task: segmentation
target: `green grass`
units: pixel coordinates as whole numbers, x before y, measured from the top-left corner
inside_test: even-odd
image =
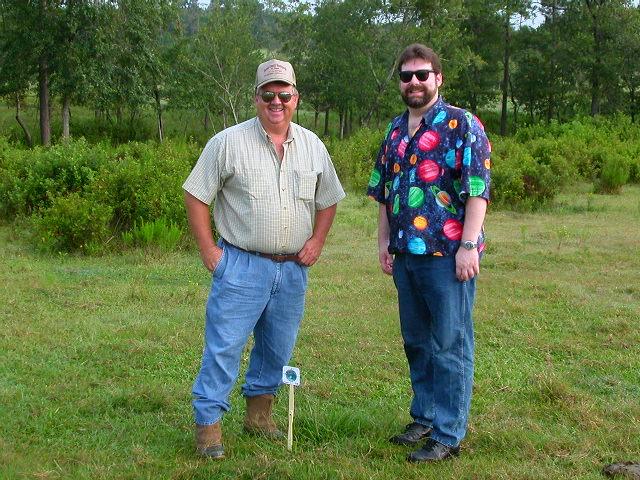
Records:
[[[437,465],[410,465],[403,461],[408,449],[387,444],[386,439],[409,421],[410,386],[399,332],[393,282],[378,269],[375,233],[376,205],[354,192],[342,204],[320,263],[312,269],[305,317],[292,363],[301,368],[303,385],[296,390],[295,451],[288,454],[285,445],[245,436],[241,428],[244,410],[239,388],[233,389],[233,409],[223,420],[227,460],[209,462],[194,455],[190,395],[191,383],[198,369],[202,344],[203,311],[210,281],[195,251],[168,253],[142,251],[98,258],[36,255],[5,225],[0,232],[0,479],[89,479],[397,479],[450,478],[499,479],[600,479],[602,465],[615,461],[637,460],[640,449],[640,282],[640,186],[626,186],[621,196],[589,196],[585,187],[560,196],[548,212],[533,214],[491,212],[486,222],[490,243],[482,268],[475,313],[477,350],[474,395],[468,435],[460,458]],[[284,389],[276,405],[277,421],[285,427],[288,395]]]

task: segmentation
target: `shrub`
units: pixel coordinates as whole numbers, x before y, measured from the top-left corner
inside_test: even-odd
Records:
[[[368,185],[370,175],[375,163],[380,145],[384,137],[384,132],[380,130],[373,130],[364,128],[359,130],[353,135],[346,139],[341,141],[335,140],[327,142],[327,146],[339,177],[344,186],[359,193],[363,193]]]
[[[174,249],[178,246],[183,234],[182,229],[173,223],[167,222],[163,219],[159,219],[149,222],[141,221],[140,223],[134,222],[133,229],[122,234],[123,243],[128,246],[137,246],[144,247],[157,246],[164,251],[169,251]]]
[[[132,228],[135,222],[150,221],[161,218],[181,226],[187,225],[183,202],[183,194],[181,186],[191,170],[192,164],[197,155],[193,146],[183,144],[179,145],[168,142],[160,145],[133,143],[118,147],[114,154],[114,160],[102,168],[92,189],[91,195],[98,202],[105,202],[113,207],[113,217],[112,226],[117,231],[126,231]]]
[[[604,162],[600,176],[600,178],[594,184],[596,193],[619,193],[622,186],[629,181],[630,168],[629,164],[624,156],[618,153],[611,153]]]
[[[64,144],[57,145],[47,149],[40,147],[29,150],[17,148],[7,151],[4,160],[0,166],[0,215],[10,220],[14,215],[28,215],[50,206],[53,199],[59,196],[73,192],[83,192],[93,180],[100,166],[106,162],[107,152],[105,145],[89,146],[85,140],[81,139]]]
[[[103,250],[105,241],[109,236],[109,223],[111,216],[111,207],[105,204],[96,204],[92,201],[83,197],[77,191],[64,196],[58,196],[52,200],[51,205],[32,217],[34,238],[37,245],[47,252],[60,252],[83,251],[89,253],[97,253]]]
[[[550,166],[538,163],[524,146],[512,139],[501,137],[493,143],[492,162],[492,182],[491,193],[492,203],[499,207],[514,209],[534,209],[543,205],[553,198],[556,192],[555,183],[555,176]]]

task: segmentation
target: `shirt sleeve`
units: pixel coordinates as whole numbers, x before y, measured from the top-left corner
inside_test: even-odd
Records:
[[[346,196],[338,177],[328,152],[322,142],[318,140],[322,152],[321,156],[322,160],[322,170],[318,176],[315,199],[315,209],[322,210],[336,204]]]
[[[386,193],[385,189],[386,177],[386,147],[388,135],[392,125],[391,122],[388,127],[383,141],[380,146],[376,160],[372,171],[370,177],[367,189],[367,195],[373,199],[380,203],[386,203]]]
[[[196,164],[187,178],[182,187],[186,191],[209,206],[214,201],[218,191],[222,188],[221,174],[225,155],[223,138],[214,135],[209,141],[203,150]]]
[[[490,170],[491,166],[490,157],[491,147],[483,126],[479,119],[470,113],[466,111],[467,123],[467,128],[463,139],[462,168],[460,198],[465,200],[469,197],[479,197],[490,200]]]

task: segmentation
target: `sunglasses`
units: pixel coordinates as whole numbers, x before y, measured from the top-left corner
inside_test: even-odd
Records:
[[[287,103],[291,100],[294,95],[293,93],[283,91],[277,93],[270,91],[263,91],[260,95],[261,99],[266,103],[269,103],[273,101],[277,95],[282,103]]]
[[[415,75],[418,80],[422,82],[427,80],[429,78],[429,74],[432,73],[436,74],[435,70],[424,69],[413,71],[399,71],[399,75],[400,79],[403,83],[407,83],[411,81],[414,75]]]

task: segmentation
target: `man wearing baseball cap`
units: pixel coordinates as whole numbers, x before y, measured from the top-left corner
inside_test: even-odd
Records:
[[[319,258],[336,211],[337,203],[345,196],[326,148],[315,134],[291,121],[299,99],[294,70],[289,62],[273,59],[259,65],[256,73],[255,92],[256,117],[222,131],[210,139],[183,187],[190,226],[198,245],[203,264],[212,274],[213,282],[206,306],[205,343],[200,371],[193,385],[193,404],[196,427],[196,447],[200,455],[216,459],[224,458],[221,424],[223,414],[230,409],[229,395],[238,376],[241,354],[252,332],[254,340],[242,392],[246,399],[245,432],[273,438],[283,437],[271,416],[273,400],[281,381],[282,367],[289,362],[303,314],[308,270]],[[214,242],[210,217],[210,206],[214,200],[213,219],[220,241]]]

